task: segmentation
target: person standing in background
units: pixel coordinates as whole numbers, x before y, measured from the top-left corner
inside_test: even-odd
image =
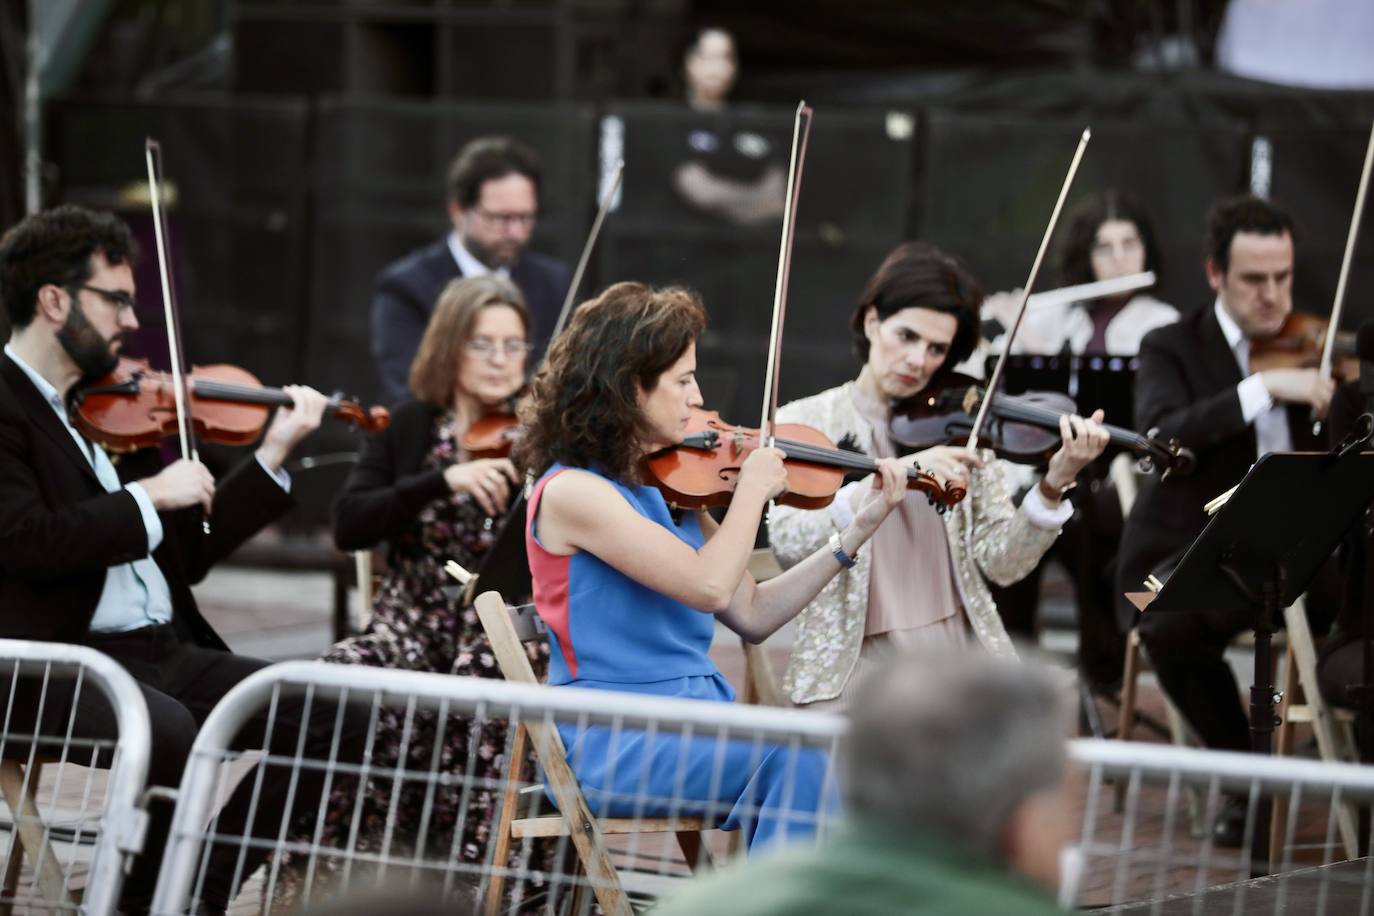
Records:
[[[512,280],[522,293],[530,311],[535,358],[545,348],[572,278],[565,263],[527,249],[539,214],[541,175],[537,156],[528,146],[508,137],[482,137],[465,145],[451,164],[448,176],[448,215],[453,228],[444,237],[393,262],[380,273],[371,306],[371,348],[386,402],[393,405],[409,398],[408,375],[438,295],[452,279],[493,273]]]

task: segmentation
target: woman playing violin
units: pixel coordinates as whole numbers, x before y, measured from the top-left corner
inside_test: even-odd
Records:
[[[905,478],[895,461],[883,461],[862,492],[854,492],[849,523],[836,529],[837,545],[819,544],[782,576],[757,585],[746,568],[765,505],[786,489],[787,470],[778,449],[757,448],[743,462],[728,510],[718,526],[705,512],[674,513],[659,490],[645,483],[644,457],[682,442],[693,409],[703,404],[695,376],[695,343],[706,321],[699,298],[685,290],[619,282],[577,309],[567,330],[555,341],[520,413],[524,432],[515,449],[516,464],[538,478],[529,501],[527,540],[536,606],[551,631],[550,684],[729,702],[735,694],[707,654],[717,619],[750,641],[759,642],[797,614],[870,538],[904,494]],[[648,784],[650,797],[686,799],[678,814],[727,811],[726,829],[744,828],[751,851],[781,839],[814,833],[814,819],[794,817],[828,808],[827,757],[816,751],[657,735],[647,757],[644,742],[613,736],[603,727],[563,727],[570,758],[596,812],[630,814],[602,798],[610,791],[628,800]],[[669,814],[635,807],[636,815]]]
[[[1054,539],[1072,509],[1060,497],[1082,469],[1101,453],[1108,440],[1097,413],[1091,420],[1072,415],[1061,419],[1062,444],[1049,461],[1043,485],[1029,492],[1018,509],[1010,499],[1009,466],[986,449],[973,454],[963,446],[936,446],[906,457],[945,482],[960,481],[967,486],[968,496],[941,518],[923,498],[906,498],[849,569],[829,583],[801,615],[799,635],[785,677],[784,688],[796,704],[840,703],[862,668],[896,648],[963,642],[969,626],[987,651],[1007,655],[1014,652],[983,578],[1008,584],[1029,572]],[[856,350],[864,363],[856,380],[780,408],[778,420],[815,426],[833,440],[878,457],[895,454],[888,430],[893,402],[911,398],[939,383],[943,371],[965,358],[974,344],[982,295],[975,281],[958,262],[930,243],[910,241],[891,252],[868,282],[850,322]],[[807,513],[775,505],[768,518],[770,541],[784,569],[795,566],[849,524],[872,482],[864,479],[843,486],[828,510]]]
[[[452,581],[442,568],[448,559],[472,570],[495,538],[493,519],[503,512],[520,482],[508,458],[470,460],[458,444],[470,422],[502,408],[523,383],[529,335],[529,314],[517,288],[500,277],[484,276],[454,280],[441,293],[409,374],[414,400],[396,407],[389,429],[369,439],[334,508],[334,538],[342,550],[364,550],[386,543],[386,564],[366,631],[333,647],[321,657],[327,662],[485,677],[501,677],[473,608],[450,596]],[[416,713],[410,724],[409,745],[402,746],[406,715],[402,708],[382,708],[377,728],[372,762],[385,770],[399,763],[423,771],[433,756],[436,730],[442,729],[443,756],[457,772],[469,766],[477,779],[497,784],[505,777],[500,756],[507,745],[506,728],[488,723],[474,739],[469,720],[454,716],[445,724],[432,714]],[[322,843],[345,843],[357,803],[363,807],[360,844],[369,849],[380,848],[391,802],[391,775],[374,779],[360,792],[351,784],[335,789]],[[464,861],[481,862],[496,800],[471,800],[460,840],[453,837],[460,799],[456,793],[438,793],[430,804],[427,848],[454,849]],[[413,840],[426,812],[425,785],[412,784],[397,804],[395,837]],[[307,862],[290,862],[277,904],[285,906],[303,886]],[[543,673],[547,649],[531,650],[534,667]],[[312,816],[296,838],[310,843],[316,824]],[[474,747],[478,759],[465,762]]]

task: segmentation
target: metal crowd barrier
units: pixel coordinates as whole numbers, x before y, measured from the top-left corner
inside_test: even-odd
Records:
[[[480,912],[542,912],[555,903],[564,912],[588,912],[594,901],[606,912],[658,894],[689,875],[689,854],[701,867],[738,849],[730,834],[711,828],[730,814],[729,805],[695,805],[684,784],[729,778],[721,766],[731,754],[761,760],[771,752],[782,778],[783,807],[792,793],[794,764],[817,752],[825,760],[844,724],[837,716],[585,690],[554,689],[511,682],[308,662],[289,662],[259,671],[232,690],[212,712],[197,737],[181,786],[152,913],[179,914],[194,910],[202,898],[209,843],[271,849],[271,859],[253,875],[244,875],[231,911],[293,911],[349,894],[377,891],[435,896]],[[362,763],[266,755],[261,761],[299,773],[310,767],[329,771],[320,797],[304,804],[313,816],[281,819],[273,842],[219,832],[214,814],[237,774],[229,741],[249,718],[289,698],[334,704],[339,697],[366,710],[369,749]],[[547,762],[557,727],[589,729],[611,742],[634,741],[665,753],[671,763],[681,750],[683,764],[656,792],[637,774],[606,775],[607,792],[586,795],[609,817],[580,816],[563,820],[544,794],[541,774],[521,765],[520,725]],[[376,726],[390,713],[406,732],[404,760],[385,756]],[[783,817],[823,830],[829,825],[824,816],[784,809]],[[443,735],[465,735],[461,766],[451,764]],[[456,810],[456,827],[436,828],[438,810]],[[412,742],[425,715],[436,717],[418,749]],[[747,821],[764,813],[759,805],[744,805],[734,813]],[[418,803],[419,817],[405,818],[403,799]],[[495,757],[500,766],[483,774],[482,763]],[[504,735],[499,747],[489,745],[494,728]],[[464,827],[481,822],[476,842]]]
[[[1348,859],[1337,822],[1343,805],[1368,806],[1374,799],[1374,767],[1121,741],[1081,740],[1072,743],[1070,794],[1082,803],[1081,833],[1067,856],[1062,901],[1107,912],[1164,914],[1221,913],[1349,916],[1374,912],[1374,858]],[[1243,844],[1238,850],[1218,847],[1209,829],[1229,797],[1245,805]],[[1287,813],[1274,819],[1277,859],[1251,854],[1257,831],[1262,849],[1270,845],[1269,825],[1259,816],[1271,803],[1287,801]],[[1114,804],[1118,785],[1125,785],[1125,804],[1119,812]],[[1200,805],[1203,815],[1194,827],[1189,808]]]
[[[54,643],[0,640],[0,782],[3,786],[0,828],[6,853],[0,890],[0,913],[78,911],[95,916],[114,913],[129,858],[141,850],[147,819],[142,803],[150,750],[150,723],[144,698],[133,678],[111,658],[90,648]],[[74,734],[76,702],[94,692],[104,698],[117,724],[116,740],[83,739]],[[62,712],[69,698],[71,713]]]
[[[214,710],[197,739],[181,790],[153,909],[156,914],[186,914],[200,899],[208,841],[271,848],[268,864],[246,880],[233,912],[292,910],[319,904],[341,894],[383,890],[400,905],[404,895],[437,896],[477,912],[629,912],[725,857],[742,854],[739,833],[716,830],[729,806],[694,804],[689,786],[707,758],[720,763],[743,747],[752,764],[774,749],[785,759],[784,771],[813,751],[830,758],[847,723],[829,714],[583,690],[554,689],[502,681],[299,662],[273,666],[244,681]],[[1124,742],[1071,741],[1067,792],[1079,830],[1066,851],[1062,903],[1119,912],[1371,913],[1371,860],[1345,863],[1334,814],[1343,801],[1363,805],[1374,799],[1374,769]],[[343,697],[367,710],[370,751],[361,764],[284,755],[265,760],[296,772],[324,768],[335,806],[310,799],[308,824],[283,818],[271,842],[218,833],[213,813],[235,775],[228,741],[251,716],[292,696],[323,702]],[[599,730],[603,739],[678,753],[681,766],[667,782],[635,774],[619,783],[610,775],[575,795],[560,794],[557,809],[546,798],[544,775],[522,765],[522,733],[538,750],[551,786],[558,783],[557,758],[586,764],[587,741],[576,741],[565,759],[555,735]],[[1280,861],[1261,864],[1191,833],[1187,809],[1190,789],[1201,797],[1210,822],[1228,794],[1289,801]],[[425,715],[434,720],[424,739],[400,760],[386,758],[376,728],[389,709],[412,742]],[[824,835],[836,819],[833,812],[791,811]],[[461,758],[445,752],[445,728],[463,736]],[[439,810],[454,811],[448,833],[436,829]],[[719,753],[693,756],[691,742],[705,742]],[[1117,783],[1126,786],[1124,811],[1113,805]],[[719,767],[708,767],[707,782],[727,777]],[[745,820],[765,814],[756,804],[742,811]],[[1259,829],[1252,803],[1247,834]],[[294,881],[294,893],[284,900],[279,891]]]

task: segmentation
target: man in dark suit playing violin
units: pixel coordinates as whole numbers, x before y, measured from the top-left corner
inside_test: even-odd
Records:
[[[1294,239],[1292,218],[1272,204],[1251,196],[1216,202],[1208,216],[1206,274],[1217,295],[1215,303],[1147,335],[1141,343],[1135,393],[1135,416],[1139,430],[1157,429],[1160,439],[1177,439],[1197,454],[1194,474],[1144,482],[1126,525],[1120,555],[1117,592],[1140,591],[1147,574],[1165,576],[1206,525],[1205,503],[1236,485],[1259,456],[1272,452],[1325,447],[1312,435],[1312,417],[1324,415],[1335,387],[1315,369],[1284,368],[1250,371],[1251,346],[1276,337],[1292,309]],[[1250,749],[1248,723],[1238,697],[1237,683],[1222,654],[1233,637],[1250,625],[1246,608],[1216,608],[1201,612],[1139,615],[1123,598],[1119,603],[1124,627],[1137,625],[1162,686],[1208,748],[1242,751]],[[1244,810],[1228,809],[1216,826],[1217,841],[1239,846]],[[1316,614],[1329,612],[1315,593],[1307,606]]]
[[[409,398],[408,373],[438,296],[451,279],[494,273],[509,277],[523,293],[533,320],[534,363],[547,344],[571,280],[566,264],[527,249],[538,215],[540,175],[537,157],[528,147],[507,137],[484,137],[466,144],[454,160],[448,175],[448,213],[454,229],[449,234],[387,266],[379,276],[371,308],[372,351],[382,383],[384,398],[390,405]]]
[[[13,331],[0,362],[0,637],[83,644],[107,653],[134,675],[147,703],[152,730],[149,784],[177,786],[198,726],[225,692],[267,663],[232,654],[200,615],[190,586],[243,541],[290,506],[289,484],[281,465],[292,448],[319,424],[327,399],[311,388],[287,387],[294,406],[277,412],[255,455],[218,483],[200,461],[182,459],[141,480],[124,482],[104,449],[78,431],[69,412],[74,385],[111,372],[125,339],[138,328],[131,263],[136,251],[127,227],[112,215],[64,205],[30,216],[0,238],[0,291]],[[114,715],[100,692],[59,682],[49,685],[40,709],[33,686],[20,685],[8,731],[62,736],[71,722],[73,738],[116,739]],[[171,813],[166,804],[154,804],[144,848],[125,884],[124,912],[144,911],[150,902]],[[268,769],[264,776],[252,834],[273,837],[285,807],[290,771]],[[236,890],[232,883],[238,848],[215,847],[206,875],[204,910],[223,910]],[[220,814],[220,832],[245,834],[254,779],[245,780]],[[294,754],[302,715],[298,705],[278,713],[272,750]],[[313,715],[306,746],[327,754],[332,712],[326,727]],[[296,797],[317,804],[322,774],[301,773]],[[342,744],[344,759],[361,751],[360,731],[349,720]],[[263,855],[251,850],[243,875],[251,874]],[[0,685],[0,709],[7,705],[10,684]],[[265,723],[258,722],[256,734],[260,747]],[[6,752],[24,752],[10,741]]]

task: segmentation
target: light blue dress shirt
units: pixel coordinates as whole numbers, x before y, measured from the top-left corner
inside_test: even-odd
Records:
[[[78,448],[91,464],[100,483],[110,493],[127,490],[138,505],[147,534],[148,554],[142,559],[108,568],[102,593],[89,627],[92,632],[123,632],[170,622],[172,615],[172,602],[167,581],[151,555],[165,536],[161,520],[144,488],[138,483],[121,484],[116,470],[103,448],[85,439],[71,424],[64,404],[56,389],[20,357],[10,345],[6,344],[3,351],[26,374],[53,409],[59,420],[72,436]],[[264,468],[284,489],[290,491],[289,478],[284,471],[274,471]]]

